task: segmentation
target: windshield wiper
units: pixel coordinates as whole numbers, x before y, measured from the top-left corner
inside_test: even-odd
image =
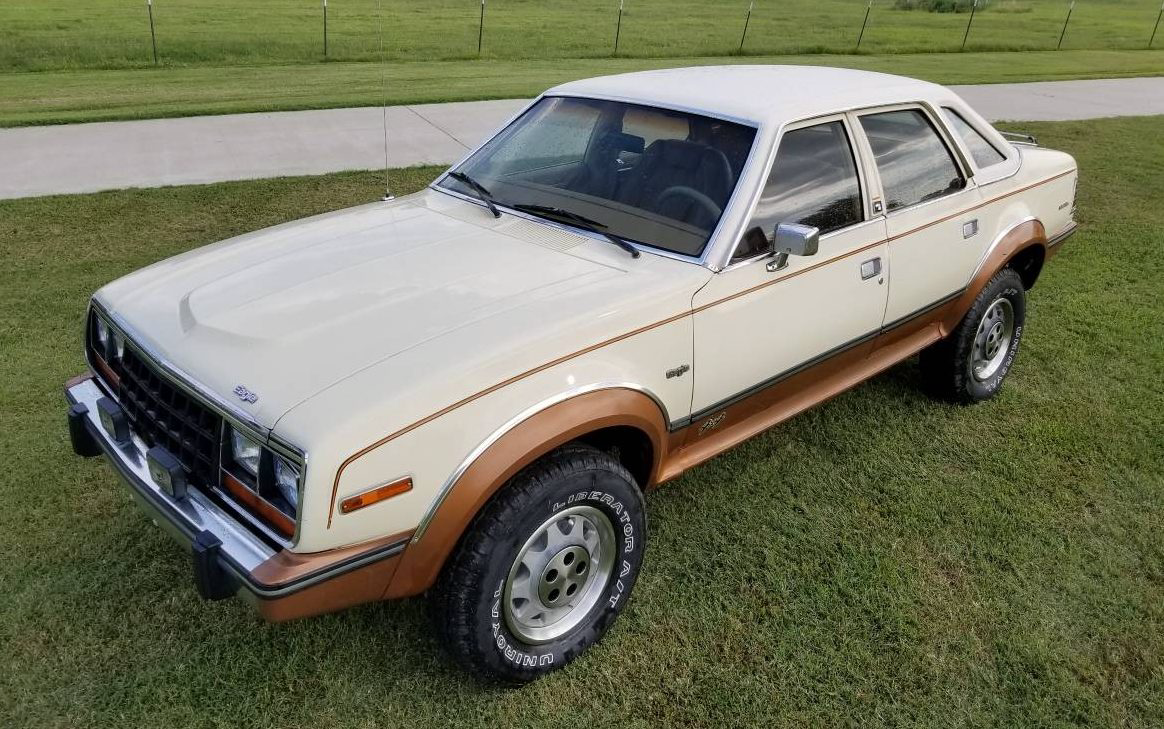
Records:
[[[501,218],[501,213],[495,203],[495,199],[488,189],[483,186],[470,176],[464,173],[457,171],[451,171],[447,174],[454,179],[466,185],[476,192],[479,199],[484,203],[495,218]]]
[[[604,224],[574,212],[559,207],[533,204],[523,204],[519,203],[511,206],[515,209],[541,216],[551,216],[566,220],[582,228],[601,235],[616,245],[630,253],[634,259],[641,256],[641,252],[626,240],[603,229],[608,227]]]

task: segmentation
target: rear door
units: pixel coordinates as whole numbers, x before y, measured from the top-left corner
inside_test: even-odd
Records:
[[[986,245],[977,213],[981,195],[944,130],[924,106],[915,104],[858,112],[855,118],[872,154],[882,197],[873,204],[884,208],[888,237],[888,257],[891,271],[884,326],[888,328],[924,313],[960,294]]]

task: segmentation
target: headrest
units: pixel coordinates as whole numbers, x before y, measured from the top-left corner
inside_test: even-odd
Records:
[[[702,162],[706,149],[704,145],[685,140],[669,139],[661,139],[651,143],[648,153],[653,155],[669,166],[686,170],[695,170]]]

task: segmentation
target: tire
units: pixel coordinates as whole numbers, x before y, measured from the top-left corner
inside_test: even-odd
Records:
[[[613,457],[589,446],[571,445],[554,452],[521,471],[473,520],[429,597],[437,630],[451,654],[470,672],[492,682],[522,685],[567,664],[602,637],[626,604],[642,563],[647,538],[643,496],[630,473]]]
[[[981,291],[955,330],[946,338],[922,351],[919,364],[928,390],[937,397],[959,403],[970,404],[990,399],[998,393],[1019,351],[1025,324],[1025,290],[1018,272],[1005,267],[995,275]]]

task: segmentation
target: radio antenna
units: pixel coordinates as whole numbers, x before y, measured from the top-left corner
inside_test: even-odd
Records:
[[[382,0],[377,0],[377,14],[383,97],[382,110],[382,121],[384,156],[384,192],[383,201],[388,201],[395,198],[390,191],[389,174],[388,127],[388,90],[387,67],[384,40]]]

